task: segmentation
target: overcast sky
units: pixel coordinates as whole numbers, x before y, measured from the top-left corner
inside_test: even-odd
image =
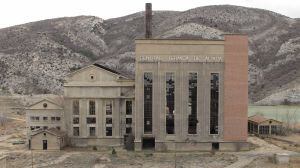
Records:
[[[97,16],[104,19],[118,17],[145,10],[144,9],[144,4],[151,1],[153,10],[165,10],[182,11],[201,6],[227,4],[259,8],[270,10],[293,18],[300,18],[300,0],[147,0],[149,1],[141,0],[0,0],[0,28],[11,26],[34,21],[67,16],[90,15]]]

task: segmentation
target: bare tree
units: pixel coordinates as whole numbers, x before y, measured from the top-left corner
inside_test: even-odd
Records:
[[[296,132],[297,130],[297,126],[298,122],[297,113],[297,109],[295,109],[292,115],[292,117],[293,131]]]

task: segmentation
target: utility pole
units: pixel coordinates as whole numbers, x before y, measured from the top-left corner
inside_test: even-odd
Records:
[[[174,168],[178,167],[177,166],[176,155],[176,151],[175,149],[174,162]]]
[[[31,162],[32,168],[33,168],[33,153],[32,149],[30,149],[31,151]]]

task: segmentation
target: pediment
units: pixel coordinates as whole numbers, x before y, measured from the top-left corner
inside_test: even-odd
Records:
[[[97,66],[93,64],[93,65],[88,66],[76,71],[72,73],[68,76],[67,83],[74,82],[105,82],[116,81],[119,79],[125,79],[127,78],[123,76],[114,71],[104,67],[98,66]]]
[[[63,109],[62,106],[54,102],[47,99],[44,99],[31,105],[26,109],[42,109],[46,110],[55,109]]]

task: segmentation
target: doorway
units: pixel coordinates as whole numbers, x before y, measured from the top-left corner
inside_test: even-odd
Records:
[[[153,137],[146,137],[148,138],[143,138],[142,143],[143,150],[144,149],[154,149],[155,147],[155,138]]]
[[[47,140],[43,140],[43,150],[47,150]]]
[[[219,149],[219,143],[215,143],[217,142],[213,143],[212,144],[212,150],[218,151]]]

